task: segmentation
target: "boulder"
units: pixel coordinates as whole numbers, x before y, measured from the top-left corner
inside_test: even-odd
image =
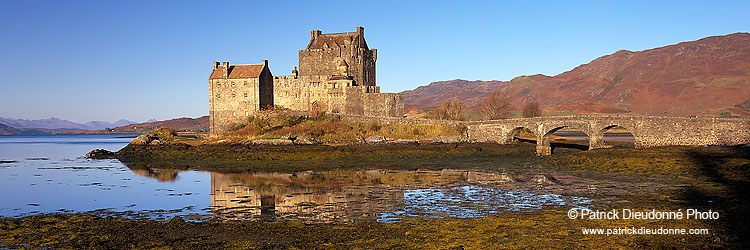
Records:
[[[150,143],[152,139],[149,135],[145,134],[143,134],[131,140],[130,144],[141,145],[146,145]]]
[[[252,143],[254,145],[292,145],[293,143],[293,141],[286,139],[288,140],[280,139],[255,139],[257,140],[253,140]]]
[[[87,158],[96,159],[111,159],[116,158],[116,153],[103,149],[95,149],[87,153],[85,157]]]
[[[418,141],[417,140],[407,139],[399,139],[395,141],[395,143],[406,144],[418,144]]]
[[[378,143],[383,142],[387,139],[383,136],[377,135],[374,136],[368,137],[368,138],[364,140],[368,143]]]
[[[169,141],[173,141],[177,135],[175,130],[168,128],[159,128],[137,137],[131,140],[130,144],[141,145],[157,145],[168,144]],[[160,140],[156,144],[152,143],[155,140]]]
[[[445,143],[458,143],[461,141],[459,136],[441,136],[440,138],[440,142]]]
[[[313,138],[304,136],[299,136],[295,138],[294,143],[294,144],[305,145],[309,145],[320,144],[321,142]]]

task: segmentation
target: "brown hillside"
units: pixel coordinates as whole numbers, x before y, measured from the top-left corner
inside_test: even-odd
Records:
[[[174,129],[178,131],[201,132],[207,132],[209,129],[209,116],[203,116],[198,118],[188,118],[186,117],[162,121],[158,121],[147,123],[137,123],[115,128],[113,130],[117,133],[144,133],[153,130],[153,129],[165,127]]]
[[[710,116],[748,115],[749,111],[738,106],[750,98],[750,33],[737,33],[724,36],[716,36],[638,52],[622,50],[610,55],[601,57],[567,72],[552,77],[540,75],[516,77],[508,83],[506,89],[517,107],[536,100],[549,109],[576,112],[618,113],[629,112],[646,115],[687,116],[691,115]],[[473,82],[456,80],[434,83],[404,93],[406,104],[424,106],[437,106],[445,99],[458,98],[474,103],[491,92],[484,86],[491,85],[501,89],[507,82]],[[470,82],[482,87],[471,87]],[[471,91],[475,88],[489,91]]]
[[[501,90],[507,86],[508,81],[471,81],[456,79],[457,80],[434,82],[426,86],[421,86],[413,90],[408,90],[400,93],[404,95],[406,106],[413,106],[428,107],[439,106],[445,100],[449,100],[455,98],[462,100],[467,106],[471,107],[477,104],[484,97],[497,90]]]
[[[20,134],[20,131],[10,126],[0,123],[0,135],[16,135]]]

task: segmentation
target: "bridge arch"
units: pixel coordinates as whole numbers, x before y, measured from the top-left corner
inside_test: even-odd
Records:
[[[609,148],[614,147],[606,143],[605,138],[606,133],[611,130],[618,127],[626,130],[633,138],[633,144],[635,145],[636,138],[636,134],[634,129],[632,129],[634,125],[630,125],[624,126],[619,123],[611,123],[608,125],[604,126],[599,129],[595,129],[593,133],[590,138],[591,149],[605,148]]]
[[[591,131],[585,127],[581,126],[577,124],[556,124],[558,125],[548,126],[553,129],[545,129],[546,131],[540,136],[538,136],[537,147],[537,155],[551,155],[553,150],[552,144],[550,139],[551,135],[560,130],[565,128],[577,130],[586,135],[586,137],[591,138]],[[590,139],[589,144],[585,149],[591,149]],[[583,149],[582,147],[578,149]]]
[[[516,138],[518,135],[520,140],[521,138],[520,139],[520,135],[525,132],[530,132],[536,140],[539,137],[535,131],[535,129],[530,128],[526,126],[516,126],[516,127],[512,129],[508,132],[506,137],[505,140],[506,143],[513,143],[519,141]]]

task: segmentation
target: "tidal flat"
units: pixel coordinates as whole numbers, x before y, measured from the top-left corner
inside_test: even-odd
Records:
[[[119,152],[120,160],[132,171],[166,180],[191,171],[211,171],[215,184],[231,191],[228,198],[212,197],[218,201],[210,214],[173,216],[160,219],[108,211],[72,213],[53,213],[1,218],[0,223],[0,247],[19,248],[173,248],[180,249],[213,248],[242,249],[309,248],[371,248],[464,249],[515,248],[729,248],[741,249],[748,247],[750,153],[747,147],[671,147],[640,149],[621,147],[588,151],[577,150],[574,141],[567,146],[559,145],[552,156],[536,157],[533,144],[500,145],[494,144],[403,144],[338,146],[273,146],[251,147],[240,145],[187,146],[169,145],[126,147]],[[258,206],[233,206],[244,202],[240,190],[276,193],[278,197],[303,197],[319,195],[315,190],[324,190],[332,197],[351,197],[361,193],[364,199],[336,203],[348,208],[379,206],[389,202],[366,203],[360,200],[387,200],[388,194],[371,192],[381,187],[395,187],[407,182],[416,185],[396,190],[401,204],[372,216],[326,221],[305,220],[303,209],[312,209],[310,214],[326,211],[338,218],[337,210],[327,211],[328,204],[296,204],[293,218],[283,218],[283,199],[276,199],[272,217],[265,217],[261,197]],[[568,213],[571,208],[606,210],[672,211],[691,209],[719,212],[720,218],[708,220],[606,220],[569,219]],[[581,230],[591,228],[643,228],[708,229],[709,234],[691,235],[585,235]],[[502,197],[509,194],[520,199],[513,202],[487,202],[487,196]],[[474,216],[456,216],[467,212],[480,211]],[[439,199],[437,204],[412,204]],[[434,208],[459,208],[459,213]],[[389,215],[392,220],[382,220],[384,214]],[[522,209],[511,209],[525,203]],[[523,200],[525,194],[532,198]]]

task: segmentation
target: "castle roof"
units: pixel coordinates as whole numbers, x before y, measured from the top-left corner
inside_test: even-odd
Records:
[[[245,65],[230,65],[229,68],[228,79],[258,78],[263,69],[263,64],[247,64]],[[223,79],[227,69],[226,67],[217,67],[213,69],[209,79]]]
[[[357,32],[351,32],[347,33],[321,34],[311,42],[307,49],[323,49],[326,43],[330,47],[339,47],[348,43],[353,45],[361,42],[360,47],[367,49],[367,45]]]

